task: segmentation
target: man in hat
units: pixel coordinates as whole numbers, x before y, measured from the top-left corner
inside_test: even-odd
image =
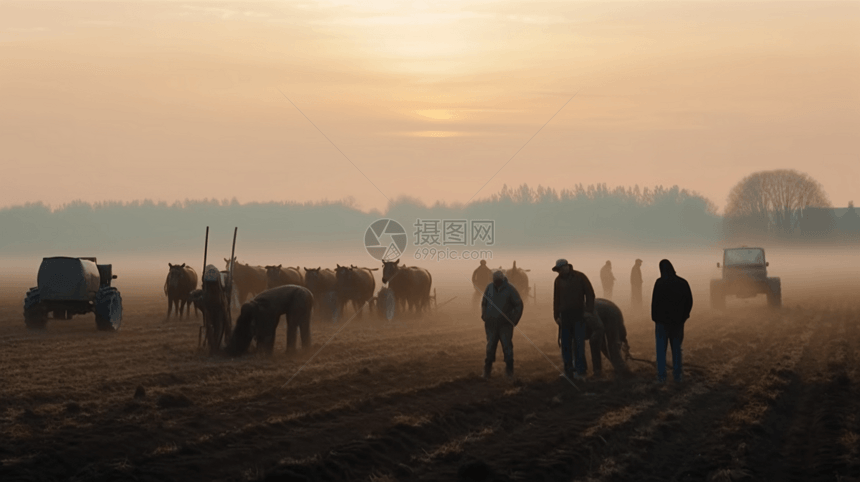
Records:
[[[566,259],[558,259],[552,270],[558,273],[554,283],[553,308],[553,317],[559,327],[559,335],[565,374],[570,379],[583,379],[587,369],[585,354],[586,323],[584,317],[584,312],[594,313],[595,293],[589,280],[584,273],[573,270],[572,265],[568,263]],[[576,343],[576,353],[574,366],[571,349],[574,339]]]
[[[631,271],[630,279],[631,287],[631,305],[636,308],[641,308],[642,304],[642,288],[643,280],[641,271],[642,259],[636,259],[634,266]]]
[[[482,301],[482,319],[485,323],[485,328],[487,339],[486,355],[483,375],[485,379],[490,377],[492,370],[492,365],[495,360],[497,346],[501,341],[506,367],[506,374],[507,378],[513,378],[513,346],[512,342],[514,327],[518,324],[523,312],[523,302],[518,292],[507,280],[504,274],[500,270],[492,273],[492,283],[488,284],[485,290]]]

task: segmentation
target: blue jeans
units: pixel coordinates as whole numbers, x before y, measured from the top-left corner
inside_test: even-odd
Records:
[[[585,376],[587,369],[585,354],[586,324],[580,311],[579,316],[574,313],[566,313],[562,312],[560,317],[561,321],[560,331],[562,356],[565,370],[567,371],[575,367],[576,373]],[[572,347],[574,340],[576,344],[575,353],[575,366],[573,360]]]
[[[668,346],[671,346],[673,367],[673,374],[674,380],[680,382],[682,379],[682,344],[684,333],[684,324],[672,325],[667,325],[660,323],[655,323],[656,352],[658,376],[658,380],[665,381],[666,377],[666,356]]]
[[[505,362],[508,366],[513,364],[513,344],[512,342],[514,327],[509,321],[503,319],[494,321],[485,322],[485,330],[487,338],[485,365],[487,366],[492,365],[496,358],[496,352],[498,344],[501,343]]]

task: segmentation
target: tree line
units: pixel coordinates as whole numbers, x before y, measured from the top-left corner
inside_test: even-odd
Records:
[[[323,247],[361,246],[368,226],[379,218],[392,218],[404,226],[413,245],[420,220],[493,220],[495,247],[535,248],[584,243],[620,246],[697,246],[705,244],[775,240],[797,235],[806,209],[831,207],[823,186],[806,174],[790,170],[754,172],[732,187],[723,217],[714,203],[700,194],[680,187],[609,187],[605,184],[579,185],[559,190],[542,186],[505,186],[489,197],[466,204],[436,202],[432,206],[405,196],[390,202],[385,211],[361,211],[352,198],[303,203],[289,202],[243,203],[233,200],[203,199],[169,203],[149,200],[126,202],[72,202],[55,209],[38,202],[0,209],[0,249],[4,254],[102,252],[147,253],[162,249],[198,251],[205,227],[211,225],[214,241],[226,241],[235,225],[240,227],[244,246],[252,249],[300,246]]]
[[[403,197],[392,201],[384,212],[360,210],[352,199],[306,203],[284,202],[240,203],[236,200],[204,199],[170,203],[149,200],[126,202],[72,202],[55,209],[42,203],[32,203],[0,209],[0,249],[5,254],[25,253],[92,252],[146,253],[164,249],[198,251],[206,225],[211,227],[214,236],[226,236],[239,225],[244,247],[253,248],[292,246],[335,247],[362,243],[366,229],[374,221],[383,217],[395,219],[405,227],[412,245],[416,220],[493,220],[497,247],[537,247],[580,242],[624,244],[640,246],[644,243],[679,244],[715,241],[720,237],[720,217],[713,203],[699,194],[674,186],[611,188],[601,184],[558,190],[541,186],[534,188],[524,184],[515,188],[505,186],[491,197],[466,204],[437,203],[429,206],[414,199]]]

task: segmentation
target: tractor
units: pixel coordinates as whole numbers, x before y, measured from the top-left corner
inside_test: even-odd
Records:
[[[120,328],[122,317],[122,299],[118,290],[110,285],[117,276],[112,274],[112,264],[98,264],[95,257],[49,257],[42,260],[37,277],[37,286],[28,291],[24,300],[24,317],[26,326],[31,329],[45,329],[49,319],[58,320],[68,320],[74,315],[95,313],[96,329],[104,331],[116,331]]]
[[[768,305],[778,309],[781,305],[781,282],[779,277],[767,277],[767,268],[769,264],[765,258],[765,250],[756,246],[724,249],[722,266],[718,261],[717,267],[722,269],[722,278],[710,280],[710,299],[712,308],[724,308],[726,296],[736,296],[740,298],[752,298],[760,294],[766,294]]]

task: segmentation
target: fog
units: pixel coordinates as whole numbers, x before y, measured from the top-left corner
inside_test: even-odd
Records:
[[[715,263],[723,261],[720,247],[653,249],[608,249],[604,247],[572,247],[523,250],[493,249],[488,254],[488,266],[509,268],[515,259],[519,267],[529,270],[530,285],[534,287],[538,305],[551,304],[554,273],[551,269],[557,258],[566,258],[576,270],[584,272],[592,282],[598,297],[602,296],[599,272],[606,261],[611,259],[616,282],[612,299],[625,309],[629,308],[630,292],[629,275],[635,259],[642,258],[643,294],[647,308],[653,283],[659,276],[658,262],[665,258],[671,260],[678,274],[689,281],[694,294],[694,312],[709,308],[709,280],[722,276]],[[781,278],[784,305],[792,306],[797,300],[850,294],[860,283],[860,251],[853,247],[831,248],[769,248],[764,245],[769,266],[767,275]],[[110,263],[118,277],[114,282],[127,302],[136,296],[159,296],[161,292],[169,263],[187,263],[200,273],[203,263],[202,238],[199,252],[165,250],[160,254],[99,256],[99,263]],[[369,255],[359,242],[355,247],[338,249],[289,248],[265,250],[246,250],[237,245],[236,254],[240,262],[255,265],[281,264],[290,266],[334,268],[337,264],[381,268],[381,263]],[[443,260],[415,259],[417,251],[411,246],[400,259],[403,264],[423,267],[431,271],[438,304],[458,298],[458,302],[472,297],[471,273],[479,265],[477,260]],[[23,298],[27,288],[34,285],[41,257],[36,254],[2,258],[4,273],[0,280],[0,296],[6,299]],[[208,262],[223,269],[230,250],[229,243],[209,246]],[[728,306],[765,306],[764,295],[751,299],[728,298]],[[378,290],[382,286],[380,269],[374,272]],[[66,253],[85,257],[94,253]]]

